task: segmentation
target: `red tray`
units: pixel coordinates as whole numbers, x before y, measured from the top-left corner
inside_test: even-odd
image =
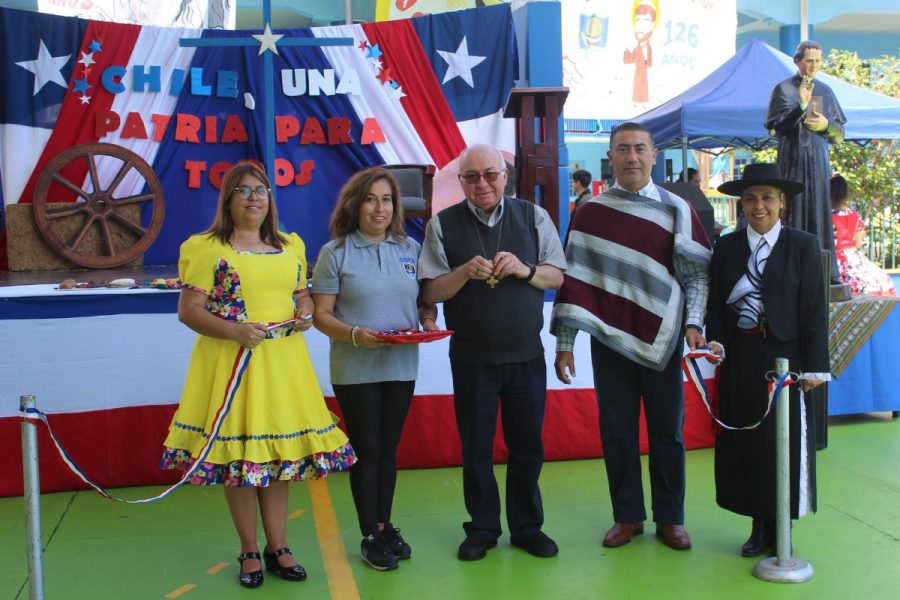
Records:
[[[380,339],[394,343],[401,344],[414,344],[425,343],[445,338],[453,334],[453,330],[437,330],[429,331],[407,330],[396,332],[377,332],[374,336]]]

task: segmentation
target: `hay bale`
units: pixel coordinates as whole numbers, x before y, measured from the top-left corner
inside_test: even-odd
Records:
[[[10,271],[44,271],[84,269],[58,254],[44,240],[35,223],[32,204],[17,203],[6,206],[9,265]],[[61,239],[71,243],[82,229],[85,219],[82,215],[52,220],[51,225],[56,233]],[[78,253],[94,256],[108,256],[99,225],[93,224],[78,249]],[[135,234],[118,224],[110,222],[111,239],[118,254],[134,244],[136,240]],[[140,222],[140,205],[128,205],[119,210],[122,215],[133,222]],[[144,257],[141,255],[122,266],[123,268],[142,267]],[[63,207],[71,203],[47,203],[48,208]]]

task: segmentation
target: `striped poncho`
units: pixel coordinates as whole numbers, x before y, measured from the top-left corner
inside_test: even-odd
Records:
[[[685,300],[682,284],[687,271],[706,273],[711,255],[710,245],[697,215],[685,200],[659,187],[660,201],[615,188],[588,201],[575,212],[566,243],[567,268],[563,285],[557,295],[550,325],[551,334],[567,327],[585,331],[618,353],[642,365],[658,370],[663,368],[680,342]]]

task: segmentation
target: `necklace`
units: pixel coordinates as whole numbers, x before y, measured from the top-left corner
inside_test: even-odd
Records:
[[[499,251],[502,236],[503,228],[503,217],[501,214],[499,225],[497,245],[494,254],[494,258]],[[477,216],[476,221],[472,221],[483,252],[483,256],[488,257],[484,243],[477,225]],[[492,272],[486,281],[487,285],[493,290],[499,282]],[[493,258],[489,259],[493,261]]]

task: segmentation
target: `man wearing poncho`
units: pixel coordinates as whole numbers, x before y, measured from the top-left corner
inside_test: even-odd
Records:
[[[706,342],[702,334],[708,288],[710,245],[696,214],[685,200],[654,185],[649,176],[657,155],[650,132],[636,123],[625,123],[612,130],[609,155],[617,183],[607,192],[588,201],[574,214],[566,246],[567,270],[553,312],[550,329],[557,338],[556,374],[566,384],[574,373],[574,337],[580,329],[591,335],[592,365],[600,415],[600,428],[615,523],[602,540],[606,547],[622,546],[643,532],[644,508],[638,438],[640,409],[642,397],[650,445],[650,471],[653,513],[657,536],[669,547],[682,550],[691,547],[690,537],[684,528],[685,452],[682,434],[684,403],[680,363],[683,335],[691,349]]]

